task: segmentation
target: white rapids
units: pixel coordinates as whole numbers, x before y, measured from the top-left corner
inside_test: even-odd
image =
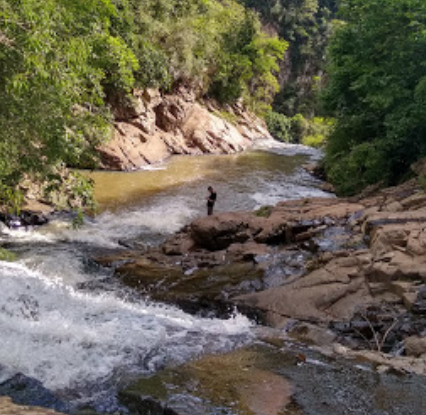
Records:
[[[59,280],[53,280],[22,265],[0,262],[0,330],[2,338],[0,350],[0,361],[3,369],[0,373],[0,380],[19,372],[39,380],[47,387],[53,390],[76,388],[93,383],[107,380],[121,371],[150,373],[163,364],[169,362],[179,363],[203,353],[229,349],[249,339],[251,324],[245,317],[238,315],[228,320],[195,318],[173,307],[143,302],[132,302],[117,298],[114,294],[79,292]]]

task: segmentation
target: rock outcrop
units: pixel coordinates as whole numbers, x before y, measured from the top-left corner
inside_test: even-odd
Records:
[[[239,152],[251,146],[254,140],[270,136],[263,121],[251,114],[239,104],[224,109],[211,102],[202,102],[197,100],[195,95],[184,88],[180,88],[171,95],[162,95],[158,90],[150,89],[143,91],[134,91],[132,104],[120,102],[112,104],[115,121],[113,139],[99,149],[104,168],[114,170],[132,170],[161,161],[173,154],[225,154]]]

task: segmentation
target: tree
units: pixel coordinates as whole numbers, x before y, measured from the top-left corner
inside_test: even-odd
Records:
[[[91,162],[95,155],[94,148],[109,135],[109,115],[104,106],[104,89],[107,84],[119,89],[127,90],[133,84],[133,71],[138,67],[135,58],[122,39],[112,36],[109,31],[111,18],[117,12],[110,0],[46,0],[42,2],[35,0],[0,0],[0,149],[2,156],[0,164],[0,186],[3,203],[19,193],[18,185],[25,176],[42,181],[58,177],[58,172],[64,164],[76,165]]]
[[[278,85],[275,76],[277,61],[283,57],[286,43],[263,34],[257,16],[233,0],[0,0],[0,152],[0,204],[12,201],[14,206],[21,198],[19,186],[23,178],[50,183],[45,189],[58,189],[64,167],[95,167],[97,159],[97,146],[110,137],[111,127],[110,103],[127,101],[132,88],[158,87],[167,90],[180,83],[197,88],[199,93],[218,98],[233,103],[242,97],[259,113],[269,106]],[[72,181],[75,191],[86,194],[88,186],[80,179]]]
[[[342,17],[345,22],[337,30],[329,49],[328,84],[324,93],[324,103],[327,110],[336,117],[335,127],[329,139],[326,154],[326,166],[329,176],[342,194],[351,194],[360,190],[367,185],[381,181],[386,184],[395,184],[408,173],[410,164],[426,153],[426,3],[421,0],[371,0],[367,2],[360,0],[344,0],[341,5]]]

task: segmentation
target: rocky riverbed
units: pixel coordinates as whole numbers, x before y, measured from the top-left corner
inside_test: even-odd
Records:
[[[311,198],[283,202],[251,212],[233,212],[197,219],[156,248],[130,249],[95,259],[102,266],[114,267],[116,278],[154,300],[177,305],[190,313],[228,317],[236,309],[262,324],[274,329],[273,339],[282,337],[320,352],[324,356],[338,356],[368,362],[374,372],[426,375],[426,194],[420,187],[416,178],[402,185],[384,190],[370,189],[358,197],[349,199],[333,198]],[[306,359],[305,353],[294,352],[290,360],[297,363]],[[253,408],[244,413],[280,413],[258,411]],[[188,412],[177,410],[171,414],[184,414]],[[300,407],[293,410],[285,413],[299,413]]]
[[[148,246],[138,237],[120,240],[121,248],[92,250],[92,264],[108,271],[109,281],[126,285],[145,299],[176,306],[196,316],[230,319],[237,310],[253,320],[253,340],[243,347],[216,355],[203,353],[188,363],[164,366],[154,373],[137,379],[131,376],[120,387],[118,398],[123,409],[114,409],[118,414],[231,415],[335,415],[347,414],[392,415],[397,414],[418,415],[425,402],[424,378],[426,365],[424,264],[426,256],[426,241],[423,228],[426,220],[426,195],[416,178],[400,186],[382,190],[372,188],[356,198],[307,198],[282,202],[253,211],[227,212],[194,220],[157,246]],[[63,408],[52,404],[50,396],[49,407],[75,414],[105,414],[97,407]],[[21,407],[19,415],[36,409]],[[192,343],[189,329],[184,341]],[[19,403],[38,405],[33,399]]]

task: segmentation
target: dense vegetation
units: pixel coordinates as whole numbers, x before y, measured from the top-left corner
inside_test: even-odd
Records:
[[[259,11],[265,25],[274,29],[280,37],[289,42],[288,59],[282,62],[282,69],[281,78],[282,88],[275,98],[273,106],[275,111],[286,115],[290,117],[300,113],[306,116],[313,116],[317,110],[317,97],[316,90],[323,74],[325,61],[325,52],[331,32],[331,22],[337,10],[337,0],[241,0],[245,5]]]
[[[200,96],[212,97],[223,103],[233,103],[242,98],[253,110],[264,115],[275,136],[282,140],[319,145],[330,128],[325,164],[329,177],[341,194],[353,194],[371,183],[394,184],[407,174],[411,163],[426,153],[426,3],[422,0],[66,0],[0,0],[0,203],[17,208],[22,201],[24,182],[44,181],[46,193],[73,188],[71,203],[88,203],[91,198],[91,185],[81,176],[63,175],[65,166],[96,166],[96,147],[110,136],[111,126],[110,103],[129,99],[132,88],[156,87],[168,92],[181,83],[194,88]],[[332,32],[334,32],[328,51],[328,73],[324,74],[325,50]],[[260,19],[265,30],[276,35],[267,35],[262,31]],[[288,46],[286,59],[278,66]],[[336,118],[332,124],[324,115]],[[334,20],[339,5],[339,21]],[[317,100],[321,89],[323,100]]]
[[[126,97],[132,88],[155,86],[167,90],[177,83],[184,83],[196,87],[199,93],[214,97],[225,103],[232,103],[242,97],[255,111],[263,112],[268,108],[279,85],[274,75],[279,70],[277,61],[283,57],[287,44],[275,37],[269,37],[262,33],[260,22],[254,13],[232,0],[0,0],[0,163],[0,202],[18,206],[22,198],[19,186],[24,178],[49,182],[46,192],[71,185],[83,203],[90,200],[90,187],[81,176],[64,183],[62,172],[65,165],[88,166],[96,162],[96,147],[109,136],[110,116],[108,104],[113,96]]]
[[[336,118],[336,123],[327,145],[326,165],[329,177],[337,186],[340,193],[351,194],[362,189],[367,185],[381,181],[385,184],[395,184],[408,173],[410,164],[426,153],[426,2],[422,0],[342,0],[341,11],[345,23],[337,30],[330,47],[329,81],[324,96],[326,107]]]
[[[289,142],[311,144],[320,144],[325,140],[325,135],[328,131],[329,121],[317,117],[320,112],[320,103],[318,99],[318,92],[324,82],[325,52],[332,29],[332,22],[337,10],[337,0],[241,0],[245,5],[258,11],[265,26],[274,31],[282,38],[289,42],[289,48],[286,55],[286,59],[282,61],[280,75],[280,91],[275,97],[272,111],[267,118],[268,127],[275,138]]]

